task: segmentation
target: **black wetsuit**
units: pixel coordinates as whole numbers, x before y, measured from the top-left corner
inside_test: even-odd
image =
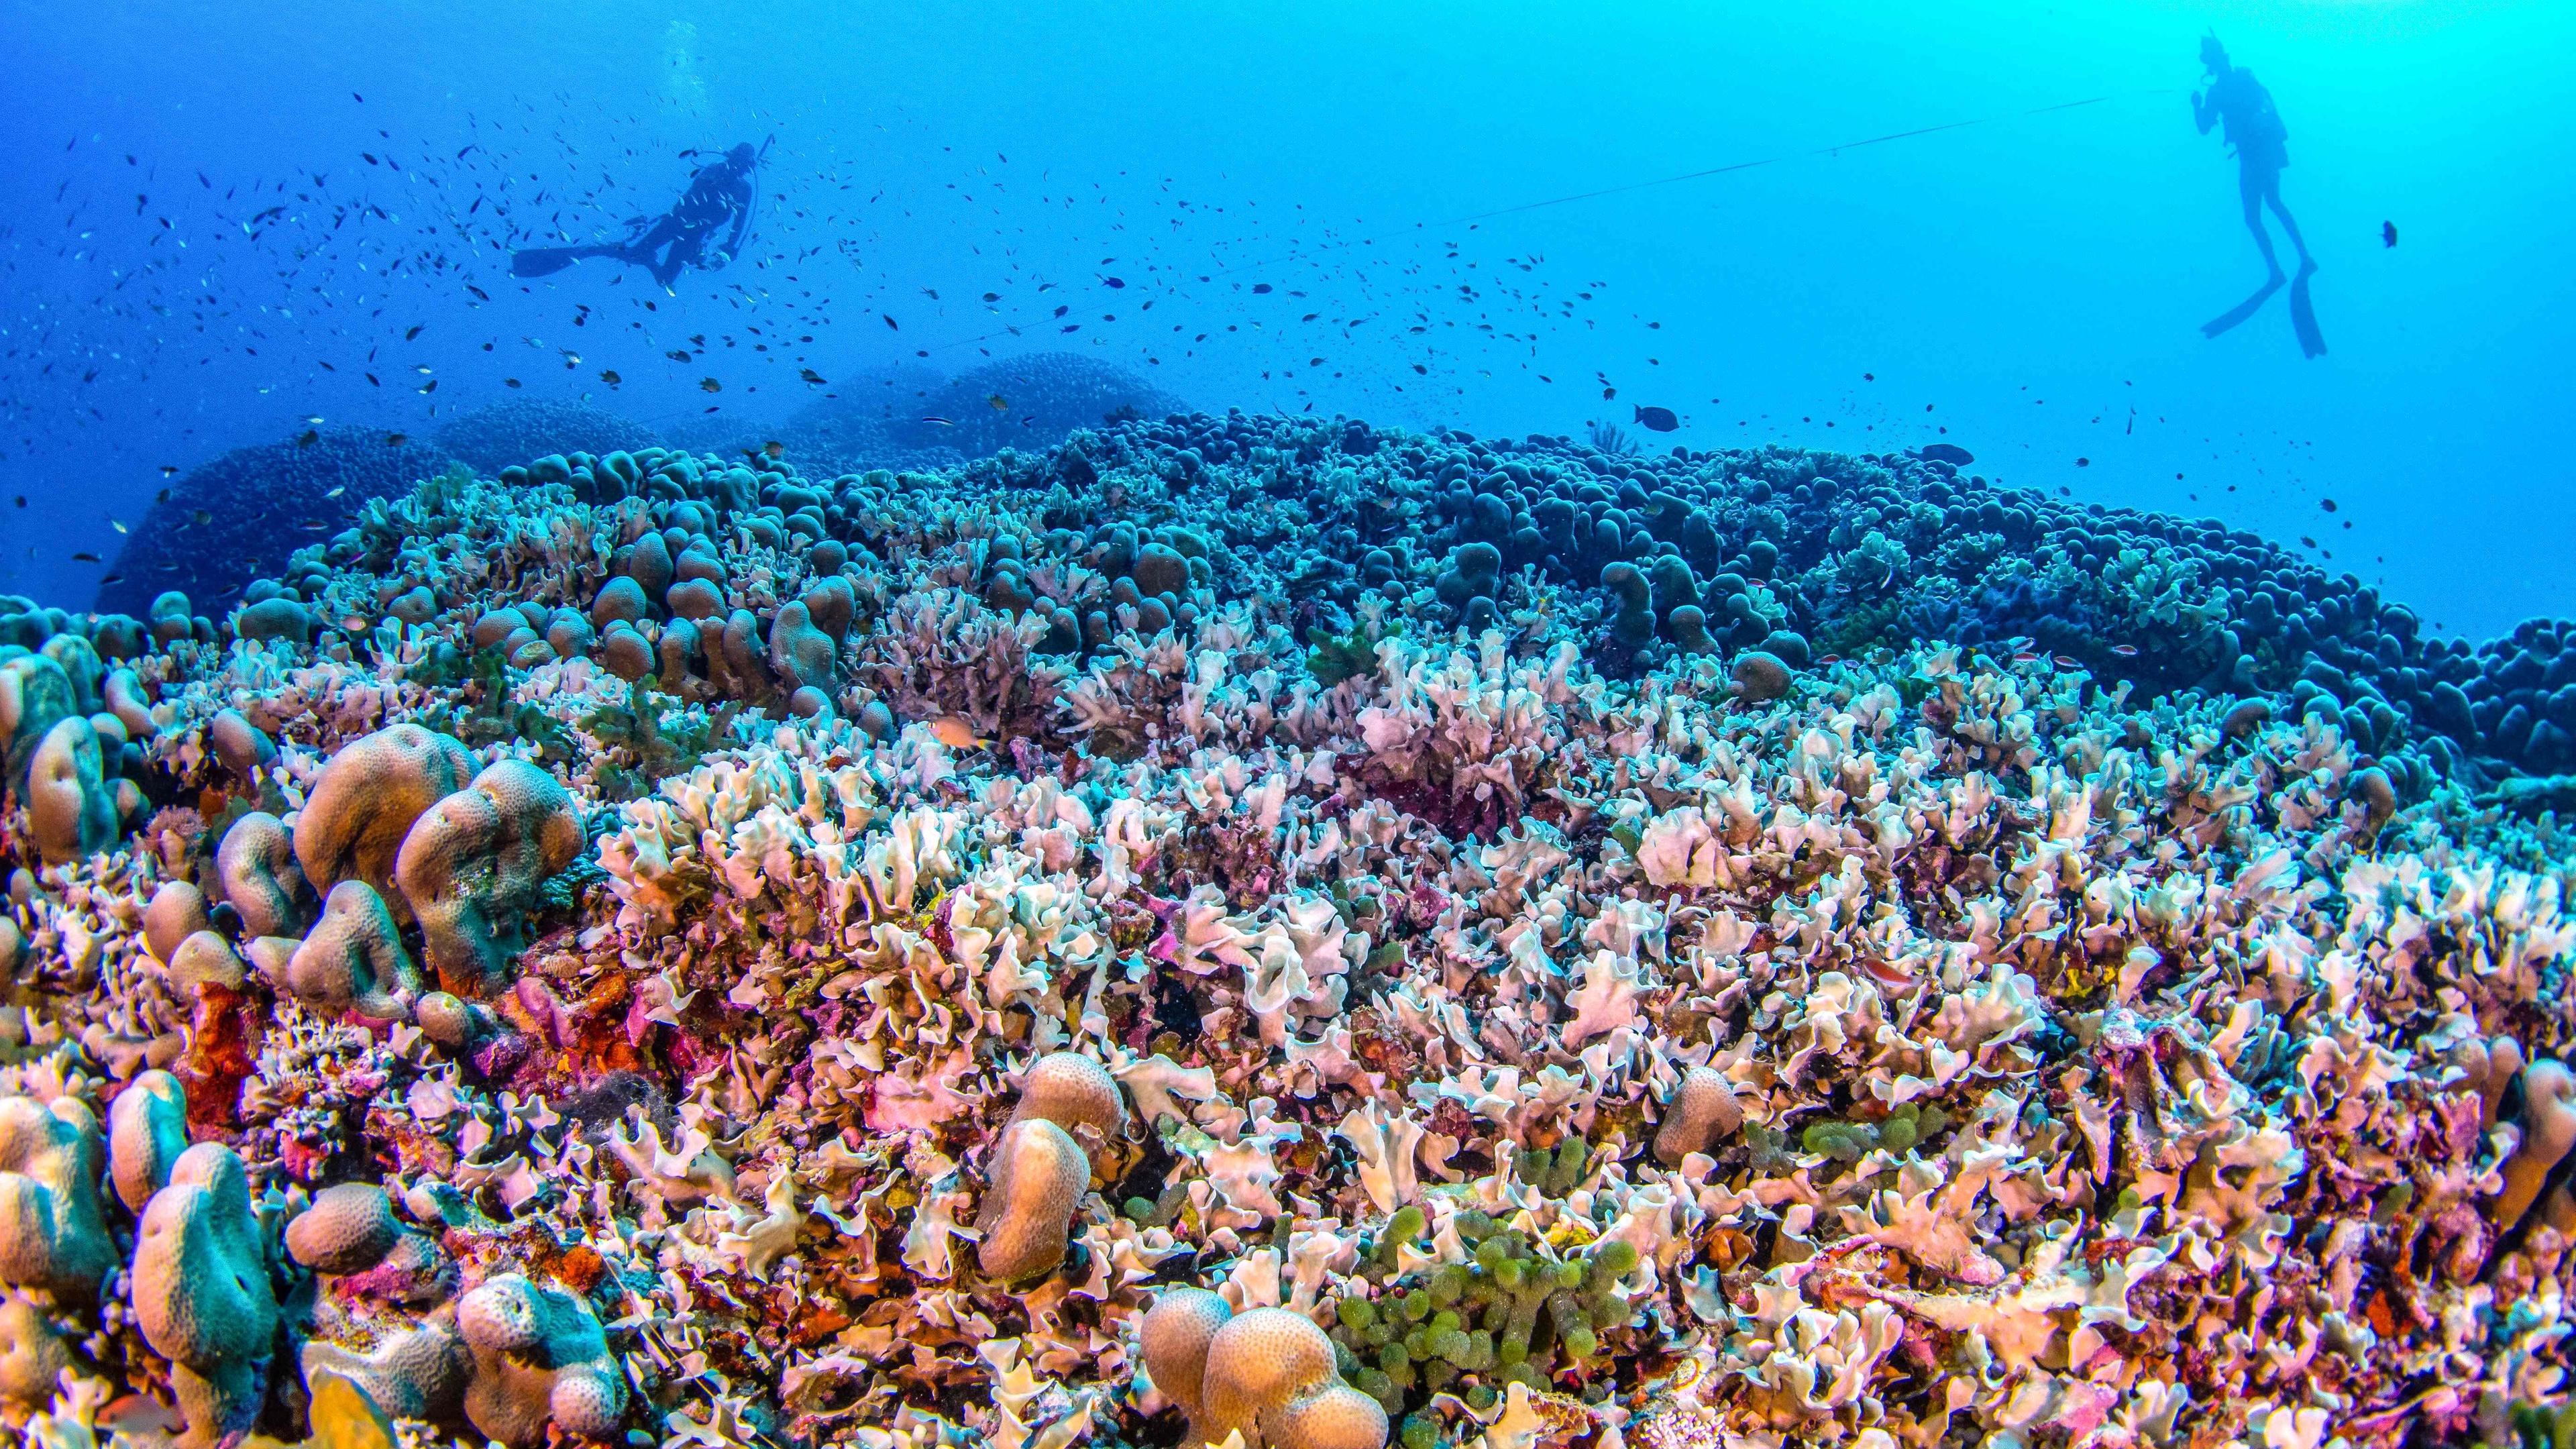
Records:
[[[684,268],[706,261],[710,241],[720,229],[730,228],[715,249],[726,260],[739,255],[752,221],[755,197],[753,179],[757,159],[748,146],[741,146],[695,173],[685,194],[668,212],[648,222],[638,220],[627,238],[616,243],[527,249],[514,257],[514,271],[521,276],[545,275],[578,259],[611,258],[646,267],[662,287],[669,288]]]
[[[2216,72],[2205,94],[2194,97],[2195,120],[2204,134],[2222,123],[2224,138],[2234,150],[2240,166],[2240,195],[2244,220],[2273,276],[2282,272],[2259,215],[2267,202],[2300,254],[2302,267],[2314,267],[2301,235],[2280,194],[2281,173],[2287,165],[2286,130],[2268,92],[2247,69],[2229,67]]]
[[[719,250],[729,258],[738,254],[752,218],[752,165],[727,158],[697,171],[686,193],[673,208],[640,233],[605,253],[647,267],[661,285],[668,287],[684,267],[702,260],[709,237],[730,219],[731,229]]]

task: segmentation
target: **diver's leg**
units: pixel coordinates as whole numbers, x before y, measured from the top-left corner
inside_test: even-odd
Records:
[[[702,252],[705,238],[704,232],[699,230],[687,230],[674,239],[664,259],[653,267],[657,283],[670,290],[682,269],[696,261]]]
[[[2303,270],[2315,270],[2315,260],[2306,247],[2296,222],[2281,200],[2278,172],[2273,172],[2264,191],[2264,198],[2272,211],[2279,219],[2299,256]]]
[[[2266,264],[2269,276],[2276,283],[2283,279],[2284,273],[2278,262],[2275,250],[2261,219],[2261,208],[2266,191],[2277,184],[2277,173],[2267,178],[2253,166],[2240,164],[2240,193],[2245,224],[2251,233]]]
[[[660,264],[655,258],[658,252],[681,233],[681,225],[676,218],[666,215],[641,234],[615,246],[612,253],[627,262],[648,267],[659,274]]]

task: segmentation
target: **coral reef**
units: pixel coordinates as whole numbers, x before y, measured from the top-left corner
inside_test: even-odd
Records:
[[[2211,524],[2049,504],[1918,459],[1491,442],[1317,418],[1135,417],[928,470],[804,473],[792,451],[565,447],[372,494],[214,619],[173,598],[131,615],[0,608],[0,1422],[31,1443],[1057,1448],[1239,1441],[1244,1449],[1760,1445],[2293,1446],[2543,1442],[2566,1421],[2576,857],[2549,710],[2575,629],[2541,623],[2482,651],[2425,639],[2402,609]]]
[[[441,450],[396,434],[360,427],[321,424],[288,441],[234,449],[173,479],[117,551],[94,607],[138,615],[154,609],[155,598],[175,591],[217,615],[257,577],[276,572],[295,543],[326,536],[343,525],[367,499],[399,494],[446,465]]]
[[[561,399],[513,398],[456,413],[439,425],[431,441],[442,459],[460,460],[487,477],[500,468],[554,451],[588,451],[599,454],[654,445],[658,440],[650,429],[587,403]]]

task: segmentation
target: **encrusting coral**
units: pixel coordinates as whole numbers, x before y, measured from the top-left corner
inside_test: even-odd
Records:
[[[130,618],[0,600],[0,1229],[0,1423],[46,1448],[292,1443],[1068,1449],[1239,1440],[1244,1449],[1776,1445],[2349,1449],[2545,1440],[2567,1417],[2576,940],[2555,679],[2576,628],[2543,620],[2477,649],[2425,637],[2402,608],[2208,522],[2063,505],[1914,457],[1609,449],[1242,414],[1131,419],[940,471],[811,477],[771,453],[567,452],[364,497],[346,523],[207,615],[175,595]]]

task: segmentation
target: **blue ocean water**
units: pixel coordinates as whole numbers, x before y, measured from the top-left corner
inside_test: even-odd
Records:
[[[84,605],[162,487],[226,449],[347,425],[425,439],[453,414],[504,398],[583,399],[658,429],[775,428],[825,393],[910,365],[954,375],[994,356],[1062,349],[1115,364],[1200,407],[1323,412],[1513,435],[1615,422],[1652,445],[1775,442],[1873,452],[1949,440],[2007,484],[2226,519],[2307,550],[2471,637],[2570,606],[2576,524],[2563,431],[2570,412],[2576,18],[2563,4],[2479,3],[1190,6],[470,4],[6,6],[15,95],[0,128],[0,465],[10,478],[0,589]],[[2283,193],[2321,264],[2312,289],[2326,354],[2302,358],[2283,297],[2214,341],[2199,328],[2263,280],[2223,143],[2191,123],[2208,27],[2271,92],[2289,133]],[[669,295],[613,262],[513,282],[510,246],[589,237],[670,204],[705,148],[768,139],[754,241],[728,269],[686,272]],[[1637,432],[1639,405],[1679,415],[1669,436]]]

